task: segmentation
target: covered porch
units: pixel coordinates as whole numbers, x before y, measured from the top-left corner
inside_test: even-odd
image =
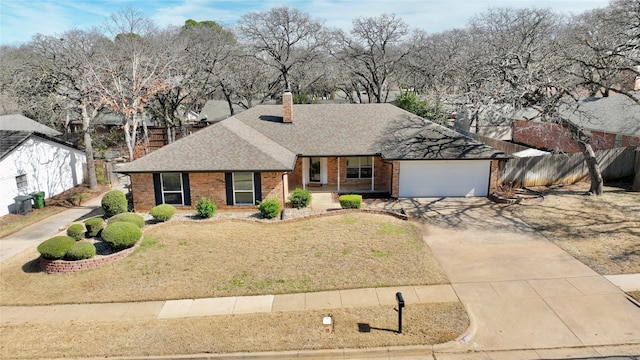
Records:
[[[393,164],[384,160],[379,156],[351,156],[345,157],[337,156],[311,157],[298,157],[293,173],[289,174],[289,189],[301,188],[316,193],[322,192],[341,193],[390,193],[392,180]]]

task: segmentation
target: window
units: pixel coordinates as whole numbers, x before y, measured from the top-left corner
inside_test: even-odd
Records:
[[[373,161],[372,157],[348,157],[346,160],[347,178],[352,178],[356,179],[361,178],[372,178],[372,165]]]
[[[25,174],[21,174],[23,175],[19,175],[15,178],[18,191],[25,191],[26,193],[28,186],[27,175]]]
[[[173,205],[184,205],[182,177],[180,173],[160,173],[161,182],[162,196],[163,203]]]
[[[237,172],[232,174],[233,178],[233,191],[234,205],[255,205],[254,188],[254,174],[251,172]]]

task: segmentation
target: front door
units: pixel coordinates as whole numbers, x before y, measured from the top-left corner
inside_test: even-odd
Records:
[[[322,179],[321,164],[321,158],[317,157],[311,157],[309,160],[309,182],[320,183],[321,183]]]

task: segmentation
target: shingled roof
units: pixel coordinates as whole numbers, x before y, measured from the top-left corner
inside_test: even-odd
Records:
[[[4,115],[0,116],[0,130],[22,131],[35,132],[54,137],[62,135],[61,133],[47,126],[37,122],[29,118],[19,114],[12,114],[10,115]]]
[[[23,143],[33,136],[34,136],[72,148],[78,149],[72,144],[48,135],[32,131],[0,130],[0,159],[2,159]]]
[[[389,160],[478,159],[506,158],[508,155],[447,128],[430,122],[390,104],[314,104],[310,105],[294,105],[292,123],[282,123],[282,105],[260,105],[212,125],[194,134],[179,140],[133,162],[120,166],[118,172],[203,171],[292,171],[295,164],[296,156],[368,156],[379,155]]]

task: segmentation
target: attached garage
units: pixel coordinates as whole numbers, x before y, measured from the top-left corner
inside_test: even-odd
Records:
[[[400,161],[399,182],[399,197],[456,197],[487,196],[488,192],[490,176],[490,160],[432,160],[426,161],[414,160],[412,161]]]

